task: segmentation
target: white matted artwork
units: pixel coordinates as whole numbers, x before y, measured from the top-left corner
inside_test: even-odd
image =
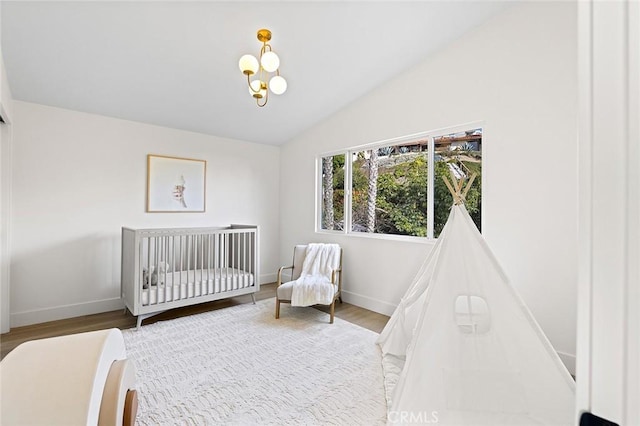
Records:
[[[202,160],[154,155],[148,154],[147,159],[147,212],[205,212],[205,195],[206,161]]]

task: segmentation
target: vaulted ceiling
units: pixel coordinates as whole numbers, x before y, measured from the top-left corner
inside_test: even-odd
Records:
[[[223,2],[153,1],[22,2],[2,0],[1,4],[2,30],[2,51],[12,92],[15,99],[225,137],[275,145],[282,144],[391,78],[409,68],[506,7],[507,2],[449,1],[406,2],[390,1],[381,2],[341,1],[314,2],[298,1]],[[259,28],[268,28],[274,33],[271,43],[281,60],[281,72],[288,82],[288,91],[281,96],[271,96],[266,108],[258,108],[248,92],[246,80],[237,67],[238,59],[247,52],[257,56],[260,46],[255,34]],[[464,66],[468,58],[461,58],[461,62],[451,66]]]

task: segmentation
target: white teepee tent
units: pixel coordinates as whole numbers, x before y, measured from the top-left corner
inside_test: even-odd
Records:
[[[389,423],[437,423],[443,425],[569,425],[574,423],[575,384],[541,329],[508,280],[464,207],[462,185],[454,180],[454,186],[447,183],[454,196],[455,203],[439,239],[377,341],[382,348],[389,407]]]

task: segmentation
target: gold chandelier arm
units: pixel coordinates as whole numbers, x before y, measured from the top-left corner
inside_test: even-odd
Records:
[[[268,101],[268,90],[264,98],[264,103],[262,104],[260,104],[260,100],[258,97],[256,100],[258,106],[261,107],[267,106],[266,105]]]

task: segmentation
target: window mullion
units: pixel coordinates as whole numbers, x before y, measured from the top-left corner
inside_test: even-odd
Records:
[[[428,148],[428,158],[427,165],[428,169],[427,190],[427,238],[432,239],[434,238],[434,195],[435,179],[434,152],[435,150],[434,137],[429,135],[428,139],[429,143]]]
[[[323,184],[322,167],[323,157],[321,156],[316,159],[316,207],[315,220],[316,232],[323,229],[322,225],[323,205]]]
[[[344,233],[350,233],[352,228],[352,159],[353,151],[347,151],[345,155],[345,165],[344,169],[345,175],[344,185],[345,189],[344,194]]]

